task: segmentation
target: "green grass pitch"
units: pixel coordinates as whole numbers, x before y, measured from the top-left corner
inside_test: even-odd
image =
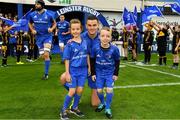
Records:
[[[125,88],[120,88],[114,89],[114,95],[112,105],[112,111],[114,119],[180,119],[180,70],[174,70],[169,67],[172,65],[172,55],[168,53],[168,61],[167,66],[139,66],[133,63],[121,61],[122,68],[120,67],[119,79],[115,82],[115,86],[121,87],[125,86]],[[63,103],[65,94],[66,95],[67,91],[60,85],[59,81],[59,75],[64,72],[64,65],[60,64],[60,60],[59,55],[53,55],[50,70],[49,79],[46,81],[41,80],[43,73],[44,66],[42,60],[39,60],[33,63],[29,63],[27,62],[23,65],[16,65],[15,63],[16,59],[11,57],[8,58],[8,62],[9,66],[5,68],[1,67],[0,70],[0,119],[59,119],[59,110]],[[83,111],[85,115],[82,119],[106,119],[104,112],[98,113],[95,112],[93,107],[90,106],[90,90],[86,82],[86,84],[79,108]],[[151,64],[156,64],[158,59],[157,54],[153,54]],[[126,88],[126,86],[143,85],[148,85],[145,87],[134,87]],[[81,119],[71,114],[70,118],[76,119]],[[143,55],[139,55],[139,61],[142,61]],[[175,83],[174,85],[170,85],[169,83]],[[155,87],[150,85],[155,84]],[[25,62],[25,57],[23,59]],[[158,86],[160,84],[163,86]],[[168,85],[164,84],[168,83]]]

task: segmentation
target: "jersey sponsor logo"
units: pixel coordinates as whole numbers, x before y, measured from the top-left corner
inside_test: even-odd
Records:
[[[98,53],[96,57],[101,57]]]
[[[43,18],[47,20],[48,19],[47,15]]]
[[[96,64],[103,65],[112,65],[112,63],[100,61],[96,61]]]
[[[79,50],[75,48],[74,51],[75,52],[77,52]]]
[[[75,56],[71,59],[73,60],[77,59],[86,58],[88,56],[86,55],[78,55],[80,56]]]
[[[37,15],[36,15],[32,18],[37,18]]]

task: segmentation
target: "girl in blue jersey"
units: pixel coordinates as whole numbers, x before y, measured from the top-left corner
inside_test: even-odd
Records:
[[[68,119],[67,109],[73,97],[74,97],[74,101],[72,106],[70,110],[70,112],[80,117],[84,116],[84,115],[78,108],[79,101],[81,97],[84,85],[88,75],[88,71],[90,71],[90,65],[88,53],[88,49],[86,40],[82,39],[80,35],[80,34],[82,31],[82,27],[81,22],[77,19],[72,19],[70,22],[70,31],[73,37],[71,42],[67,44],[64,50],[63,57],[63,58],[65,61],[65,70],[66,68],[65,75],[67,83],[66,84],[68,85],[69,89],[68,93],[65,98],[63,106],[61,112],[61,119]]]
[[[101,112],[105,107],[105,113],[107,117],[111,119],[112,117],[111,108],[110,108],[113,95],[113,91],[114,81],[116,81],[118,79],[118,75],[120,60],[120,56],[119,49],[115,46],[110,43],[110,42],[112,38],[110,29],[107,27],[103,27],[100,32],[100,41],[101,41],[100,45],[95,46],[92,52],[91,57],[91,66],[92,80],[96,82],[97,92],[98,92],[98,96],[101,102],[95,111],[97,112]],[[106,102],[104,99],[103,88],[106,87]]]

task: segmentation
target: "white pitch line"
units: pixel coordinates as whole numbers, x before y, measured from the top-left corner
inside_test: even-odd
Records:
[[[148,68],[136,66],[136,65],[125,64],[125,65],[137,68],[146,70],[155,72],[168,75],[175,77],[180,78],[180,75],[178,75],[174,74],[161,71]]]
[[[150,87],[154,87],[167,86],[171,86],[180,85],[180,82],[175,82],[177,83],[164,83],[152,84],[148,84],[138,85],[134,85],[120,86],[114,86],[114,89],[120,89],[133,88],[139,88]]]

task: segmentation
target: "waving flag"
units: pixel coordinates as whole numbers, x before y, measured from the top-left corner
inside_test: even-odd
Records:
[[[137,7],[135,6],[133,14],[135,22],[136,21],[137,22],[138,13],[137,12]]]
[[[147,23],[150,23],[148,22],[152,19],[148,19],[147,16],[141,8],[142,20],[142,25],[143,25]]]
[[[124,24],[127,18],[128,13],[129,13],[127,9],[125,7],[124,9],[122,17],[124,18],[122,18],[124,22]]]
[[[125,8],[124,7],[123,18],[124,24],[127,26],[132,25],[136,25],[136,23],[134,19],[133,14],[131,12],[127,12],[129,11]]]
[[[157,6],[151,6],[153,7],[149,7],[144,10],[144,12],[146,15],[148,19],[150,19],[155,16],[162,17],[163,17],[163,15]]]
[[[174,4],[170,4],[172,11],[175,12],[180,15],[180,5],[179,5],[175,3]]]
[[[180,0],[176,0],[176,1],[180,7]]]
[[[0,17],[1,20],[5,22],[6,25],[10,25],[10,26],[14,24],[14,21],[11,20],[3,17]]]

